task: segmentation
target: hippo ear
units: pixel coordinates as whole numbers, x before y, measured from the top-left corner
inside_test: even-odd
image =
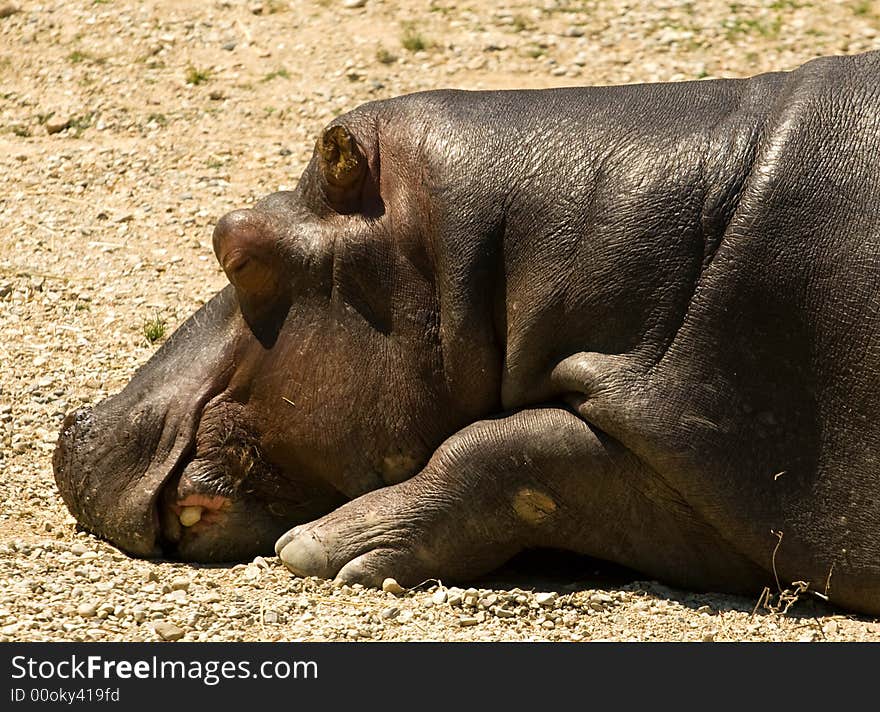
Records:
[[[332,208],[341,213],[349,213],[357,210],[368,166],[367,158],[347,128],[341,125],[335,125],[326,129],[317,141],[316,152],[319,162],[325,197]]]

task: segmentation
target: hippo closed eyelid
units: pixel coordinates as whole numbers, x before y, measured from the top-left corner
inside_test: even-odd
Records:
[[[235,210],[221,218],[214,229],[212,241],[216,257],[236,292],[242,314],[260,342],[273,343],[284,314],[290,303],[288,284],[290,274],[282,252],[283,240],[283,224],[258,209]]]
[[[277,237],[270,224],[264,217],[252,210],[238,210],[227,214],[220,219],[214,229],[212,239],[214,250],[218,261],[232,284],[239,290],[254,289],[249,283],[254,281],[254,275],[248,272],[248,267],[255,263],[261,265],[264,272],[271,273],[277,260]]]

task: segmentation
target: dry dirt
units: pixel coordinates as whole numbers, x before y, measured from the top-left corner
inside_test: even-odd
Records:
[[[793,67],[816,55],[862,51],[879,47],[877,2],[720,2],[548,1],[495,4],[483,0],[419,2],[358,2],[55,0],[7,5],[0,0],[0,527],[0,640],[599,640],[879,640],[880,623],[823,607],[808,595],[786,615],[770,612],[752,599],[687,593],[619,574],[595,578],[591,566],[559,561],[513,580],[499,575],[474,592],[424,588],[401,596],[291,577],[274,559],[220,569],[134,560],[76,529],[54,488],[50,458],[63,413],[117,391],[158,346],[145,338],[144,323],[159,318],[171,331],[225,283],[209,246],[212,226],[219,215],[296,181],[323,123],[362,102],[428,88],[538,87],[738,76]]]

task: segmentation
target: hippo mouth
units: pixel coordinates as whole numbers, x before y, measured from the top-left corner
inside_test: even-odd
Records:
[[[207,525],[213,525],[221,520],[221,513],[231,505],[229,498],[218,495],[204,495],[192,494],[170,506],[169,513],[184,530],[199,531]]]
[[[182,460],[163,484],[154,501],[154,517],[158,524],[158,544],[167,558],[180,558],[181,552],[191,548],[196,539],[203,547],[205,538],[217,539],[228,526],[231,520],[236,518],[237,510],[247,504],[231,484],[233,480],[220,464],[196,458],[196,446],[194,440],[188,456]]]
[[[155,514],[159,521],[158,543],[166,557],[175,559],[219,561],[240,559],[261,546],[258,542],[268,537],[258,535],[263,529],[270,528],[273,533],[281,526],[271,521],[279,508],[265,487],[273,480],[284,480],[283,473],[265,462],[254,439],[240,423],[240,405],[219,396],[202,409],[199,426],[186,457],[177,464],[171,476],[167,478],[154,502]]]
[[[218,529],[223,527],[236,504],[231,497],[222,494],[206,491],[181,494],[181,482],[184,474],[190,465],[177,469],[164,484],[154,502],[154,520],[158,523],[157,530],[159,546],[167,558],[179,558],[178,550],[185,547],[185,543],[195,538],[216,537]]]
[[[282,468],[266,461],[257,450],[236,441],[213,452],[209,458],[201,457],[195,444],[165,481],[154,499],[152,517],[157,523],[157,545],[166,559],[206,562],[227,562],[247,560],[257,555],[271,554],[276,539],[291,527],[311,520],[335,508],[345,497],[334,488],[317,482],[309,482],[302,476],[292,477],[290,468]]]

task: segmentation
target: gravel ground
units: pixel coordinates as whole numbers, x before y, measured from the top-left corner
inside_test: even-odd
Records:
[[[854,53],[879,47],[877,2],[692,2],[546,1],[537,3],[326,1],[71,0],[10,5],[0,0],[0,473],[0,640],[762,640],[879,640],[880,623],[836,611],[804,598],[786,614],[745,598],[683,592],[623,575],[595,577],[584,565],[552,565],[552,580],[535,569],[514,581],[501,574],[473,589],[447,588],[437,581],[401,595],[291,577],[273,558],[227,568],[136,561],[75,528],[54,488],[50,458],[63,413],[117,391],[159,345],[145,339],[145,322],[160,321],[171,331],[225,283],[209,247],[212,225],[221,214],[296,182],[321,126],[336,114],[367,100],[436,87],[484,88],[537,87],[737,76],[793,67],[820,54]]]

